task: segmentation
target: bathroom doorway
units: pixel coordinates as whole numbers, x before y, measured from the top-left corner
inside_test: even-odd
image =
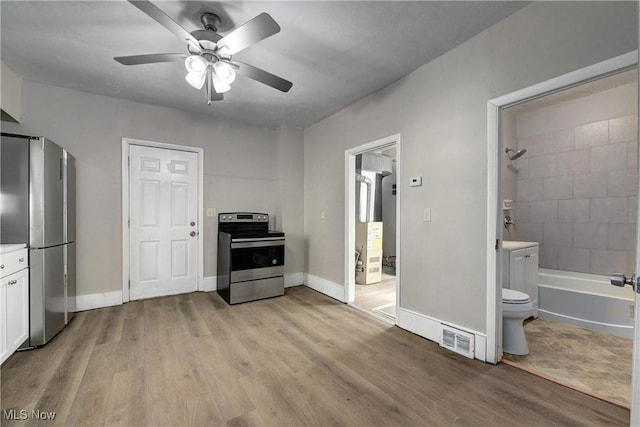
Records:
[[[635,313],[635,296],[632,288],[611,287],[608,276],[612,273],[623,273],[630,277],[636,270],[638,183],[638,75],[637,68],[621,67],[613,72],[500,109],[499,177],[496,234],[503,245],[497,254],[499,267],[495,275],[502,278],[502,287],[524,291],[532,303],[532,316],[524,321],[524,330],[529,349],[528,355],[502,354],[502,361],[564,385],[629,408],[632,402],[632,374]],[[514,268],[514,252],[527,245],[535,248],[535,260],[530,266],[524,261]],[[522,281],[512,273],[515,268],[534,269],[533,278]]]
[[[353,306],[391,323],[396,324],[396,308],[398,304],[399,276],[399,205],[397,187],[399,172],[399,135],[395,135],[346,151],[346,157],[346,216],[347,232],[345,233],[347,253],[345,280],[346,300]]]

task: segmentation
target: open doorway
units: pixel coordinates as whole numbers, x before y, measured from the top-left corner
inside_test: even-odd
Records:
[[[631,288],[610,287],[608,276],[612,273],[634,274],[636,267],[638,172],[637,104],[638,78],[637,68],[617,72],[502,108],[500,112],[501,131],[499,201],[498,215],[503,243],[498,256],[502,258],[502,288],[519,291],[532,305],[523,326],[527,353],[509,350],[512,331],[503,331],[503,361],[533,373],[623,406],[630,407],[631,399],[635,296]],[[502,301],[502,314],[505,326],[515,303]]]
[[[399,196],[397,192],[397,185],[399,173],[399,134],[346,151],[346,174],[347,179],[346,206],[346,221],[347,225],[346,242],[347,253],[346,270],[346,300],[355,307],[395,324],[399,284],[399,235],[398,224]]]

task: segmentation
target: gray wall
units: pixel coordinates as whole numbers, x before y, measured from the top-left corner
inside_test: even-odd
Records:
[[[517,115],[518,147],[527,149],[525,156],[519,160],[520,171],[517,175],[517,211],[519,239],[540,242],[540,267],[604,275],[616,272],[631,274],[635,271],[636,215],[638,187],[637,98],[637,83],[633,83],[539,110]]]
[[[277,195],[276,200],[280,200],[274,211],[275,221],[273,225],[275,229],[286,230],[285,263],[286,273],[304,273],[304,206],[303,202],[304,182],[304,173],[303,169],[304,159],[303,130],[284,127],[277,129],[276,138],[276,177]],[[300,279],[296,284],[303,284]]]
[[[343,286],[344,272],[344,150],[399,132],[402,136],[401,158],[403,175],[398,178],[398,191],[402,192],[401,221],[402,245],[399,255],[402,281],[399,299],[401,307],[482,332],[486,330],[486,251],[494,242],[486,237],[487,211],[487,162],[486,121],[488,100],[635,49],[637,45],[637,7],[635,3],[541,2],[532,4],[390,86],[305,129],[305,233],[308,240],[307,272]],[[408,187],[408,177],[422,174],[422,187]],[[432,222],[422,222],[422,211],[426,207],[432,208]]]
[[[509,215],[516,224],[503,229],[503,240],[518,240],[518,223],[517,210],[515,209],[516,201],[516,183],[519,172],[521,160],[519,159],[511,161],[505,152],[506,148],[518,149],[517,140],[517,125],[516,116],[508,110],[503,110],[502,119],[502,150],[500,154],[502,157],[502,186],[503,201],[507,199],[512,201],[513,209],[501,211],[503,215]]]
[[[217,120],[208,115],[199,115],[25,81],[23,81],[22,124],[2,123],[2,131],[46,136],[71,152],[77,159],[77,250],[78,291],[80,295],[117,291],[122,289],[121,188],[121,137],[127,137],[204,148],[204,205],[222,211],[255,211],[278,212],[274,223],[300,240],[303,225],[298,222],[302,211],[293,207],[296,197],[301,205],[301,192],[294,187],[302,180],[301,169],[282,171],[276,170],[281,155],[280,144],[301,145],[302,133],[293,131],[284,139],[285,131],[254,127],[239,123]],[[216,275],[217,218],[205,218],[204,231],[205,246],[203,274],[207,277]],[[286,264],[287,272],[302,272],[304,267],[302,259],[291,255]],[[302,163],[302,149],[287,154],[289,162]],[[283,206],[282,199],[285,195],[290,199]]]

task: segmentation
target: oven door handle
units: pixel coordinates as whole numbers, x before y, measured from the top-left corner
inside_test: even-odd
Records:
[[[267,238],[258,240],[252,239],[234,239],[231,243],[231,249],[241,248],[262,247],[277,246],[284,245],[285,240],[281,238]]]

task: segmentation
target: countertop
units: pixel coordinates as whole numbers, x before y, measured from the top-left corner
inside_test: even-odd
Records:
[[[27,247],[26,243],[23,243],[19,244],[1,244],[0,247],[0,254],[4,255],[5,254],[21,249],[25,248]]]
[[[531,247],[538,246],[540,242],[535,242],[515,241],[503,241],[503,249],[508,250],[516,250]]]

